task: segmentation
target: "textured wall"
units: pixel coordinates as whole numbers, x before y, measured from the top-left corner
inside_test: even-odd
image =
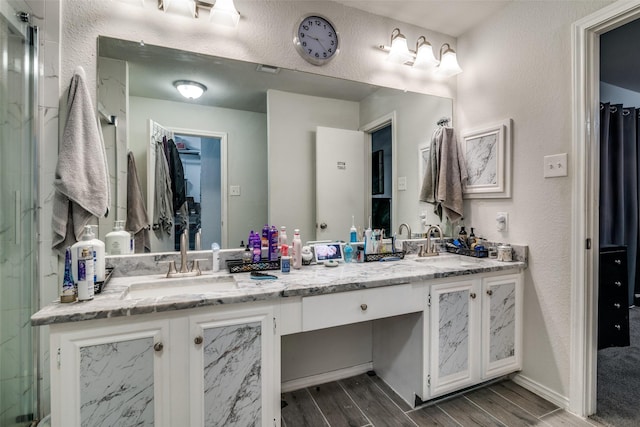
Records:
[[[507,241],[527,244],[531,250],[524,289],[524,376],[562,397],[569,396],[570,338],[570,238],[573,159],[569,158],[569,177],[543,179],[543,155],[571,152],[571,23],[606,5],[611,2],[581,1],[544,2],[526,1],[511,4],[482,25],[458,39],[458,52],[464,72],[458,78],[457,118],[459,130],[474,128],[506,118],[513,118],[513,198],[507,199],[466,201],[465,222],[491,241]],[[495,217],[498,211],[509,212],[509,231],[502,233],[496,232]]]

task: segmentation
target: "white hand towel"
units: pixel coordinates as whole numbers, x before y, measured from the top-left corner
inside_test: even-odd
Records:
[[[71,80],[67,100],[67,118],[59,150],[56,174],[53,185],[55,190],[52,221],[53,233],[53,248],[63,255],[66,247],[76,242],[82,234],[84,227],[92,218],[107,215],[110,203],[110,192],[105,150],[102,138],[86,81],[84,70],[78,66]]]

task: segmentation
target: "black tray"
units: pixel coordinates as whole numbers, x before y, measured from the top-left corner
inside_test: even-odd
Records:
[[[102,291],[106,286],[111,277],[114,270],[114,267],[106,267],[105,270],[105,280],[102,282],[95,282],[94,287],[94,293],[97,294],[101,293]]]
[[[370,254],[366,254],[365,257],[364,261],[367,262],[375,262],[379,261],[384,258],[392,257],[396,257],[402,259],[403,259],[405,255],[405,251],[399,251],[391,253]]]
[[[255,271],[276,270],[280,269],[280,259],[273,261],[263,260],[259,262],[251,263],[244,263],[238,260],[233,260],[227,261],[227,267],[230,273],[239,273]]]
[[[447,252],[461,255],[473,257],[480,258],[488,257],[488,250],[473,250],[462,248],[452,248],[447,246]]]

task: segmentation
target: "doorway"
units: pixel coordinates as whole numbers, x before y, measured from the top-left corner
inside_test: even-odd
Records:
[[[391,227],[392,219],[392,180],[393,172],[392,161],[393,157],[392,148],[392,128],[391,123],[389,123],[381,128],[376,130],[371,133],[371,201],[371,225],[372,229],[377,229],[384,230],[386,236],[390,236],[394,233]]]
[[[600,35],[619,27],[640,17],[640,2],[616,2],[574,23],[572,27],[573,79],[573,152],[576,168],[573,192],[572,269],[572,313],[571,354],[570,397],[569,405],[572,412],[585,416],[596,413],[597,399],[597,304],[598,300],[597,279],[599,271],[598,253],[599,241],[599,148],[600,54],[599,49]]]
[[[218,243],[222,249],[228,247],[227,222],[226,159],[226,134],[220,133],[180,129],[173,128],[175,142],[183,165],[188,209],[188,216],[187,220],[176,218],[176,226],[187,223],[189,228],[189,249],[195,249],[195,233],[201,229],[201,249],[205,250],[211,248],[212,243]]]

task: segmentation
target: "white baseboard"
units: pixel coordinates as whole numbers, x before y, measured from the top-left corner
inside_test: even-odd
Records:
[[[324,373],[287,381],[281,384],[281,393],[302,389],[308,387],[338,380],[362,374],[374,369],[372,362],[362,364]]]
[[[563,409],[568,410],[569,406],[569,398],[561,395],[558,393],[540,384],[521,374],[517,374],[512,378],[513,382],[534,393]]]

